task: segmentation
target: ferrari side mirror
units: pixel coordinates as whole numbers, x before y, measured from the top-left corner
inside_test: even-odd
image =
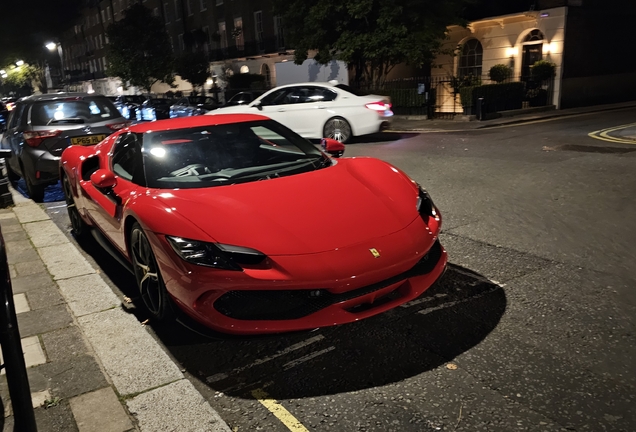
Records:
[[[117,183],[115,175],[111,172],[105,169],[99,169],[93,173],[90,177],[91,183],[96,187],[101,189],[105,189],[114,187]]]
[[[332,156],[337,158],[343,155],[345,150],[345,145],[339,141],[329,138],[323,138],[321,141],[321,145],[325,152],[326,152]]]

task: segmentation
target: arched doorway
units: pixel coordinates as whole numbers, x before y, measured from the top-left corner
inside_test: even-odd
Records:
[[[271,88],[271,74],[269,66],[267,64],[263,63],[261,67],[261,73],[265,78],[265,84],[266,88]]]
[[[522,61],[521,72],[522,80],[526,80],[530,78],[530,67],[537,61],[541,60],[543,56],[543,43],[544,37],[541,31],[537,29],[530,32],[524,39],[522,43]]]

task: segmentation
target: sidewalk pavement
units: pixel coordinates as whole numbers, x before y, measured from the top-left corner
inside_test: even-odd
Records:
[[[137,319],[123,309],[117,296],[40,206],[11,189],[16,207],[0,210],[0,224],[6,245],[15,304],[38,430],[43,431],[115,432],[134,431],[191,431],[230,432],[229,428],[184,375],[181,370]],[[6,379],[3,375],[0,379],[0,394],[5,405],[5,431],[13,431],[13,420]]]
[[[456,132],[488,128],[513,124],[518,124],[553,118],[571,116],[590,113],[630,108],[636,108],[636,101],[576,108],[538,112],[524,114],[519,110],[520,114],[513,117],[501,117],[496,119],[481,121],[476,120],[470,121],[426,119],[422,116],[394,116],[392,120],[389,132]],[[631,128],[631,134],[636,140],[636,128]]]

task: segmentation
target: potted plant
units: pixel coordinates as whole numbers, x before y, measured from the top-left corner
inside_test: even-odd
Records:
[[[512,73],[512,69],[508,66],[503,64],[496,64],[490,68],[489,72],[489,76],[491,80],[497,83],[502,83],[511,77]]]

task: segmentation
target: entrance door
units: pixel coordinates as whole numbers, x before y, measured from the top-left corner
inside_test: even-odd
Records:
[[[542,59],[543,53],[542,47],[542,43],[535,44],[523,45],[522,60],[522,67],[521,71],[523,80],[528,80],[530,77],[530,67],[537,61]]]

